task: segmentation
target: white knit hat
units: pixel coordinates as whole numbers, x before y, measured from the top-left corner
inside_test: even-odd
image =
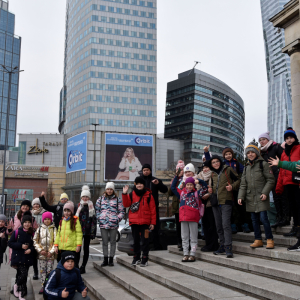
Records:
[[[191,163],[190,163],[186,165],[184,169],[184,172],[189,171],[193,172],[195,175],[195,168],[193,164]]]
[[[41,204],[39,198],[36,198],[32,200],[32,207],[34,204],[38,204],[41,208]]]
[[[115,186],[114,182],[107,182],[105,190],[106,189],[111,189],[115,190]]]
[[[86,196],[90,198],[91,200],[91,197],[90,190],[88,185],[85,185],[82,187],[81,198],[84,196]]]

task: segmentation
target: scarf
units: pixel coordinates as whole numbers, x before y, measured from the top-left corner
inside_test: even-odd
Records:
[[[201,173],[203,174],[201,174],[203,178],[204,181],[206,182],[210,180],[212,172],[211,170],[210,170],[206,172],[202,171]]]
[[[290,145],[289,146],[286,142],[285,147],[285,152],[287,156],[290,156],[291,151],[294,146],[299,145],[299,144],[298,140],[296,140]]]
[[[133,190],[136,194],[136,195],[141,197],[143,195],[146,193],[146,189],[145,188],[141,190],[138,190],[134,185]]]
[[[83,207],[83,205],[88,205],[89,213],[89,217],[91,217],[95,216],[95,211],[94,207],[93,202],[89,200],[86,202],[82,200],[80,201],[80,205],[77,210],[76,215],[78,218]]]
[[[67,217],[69,218],[64,217],[65,222],[66,221],[69,221],[71,217]]]
[[[271,145],[273,144],[273,140],[270,140],[265,146],[261,147],[261,151],[264,152],[266,152]]]
[[[31,213],[34,215],[44,214],[43,213],[47,211],[42,207],[41,207],[37,210],[32,209]]]

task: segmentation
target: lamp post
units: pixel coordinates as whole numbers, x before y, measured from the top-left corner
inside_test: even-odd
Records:
[[[95,156],[96,152],[96,127],[100,125],[95,123],[93,124],[91,124],[95,126],[94,135],[94,155],[93,170],[93,197],[95,197],[95,170],[96,154]]]
[[[6,152],[8,145],[8,140],[9,120],[10,104],[11,86],[11,82],[12,74],[17,74],[15,73],[23,72],[23,70],[19,70],[17,66],[12,69],[8,70],[5,65],[1,65],[3,72],[9,74],[9,82],[8,95],[7,106],[6,119],[5,138],[4,156],[3,165],[3,173],[2,190],[1,207],[2,214],[5,214],[5,204],[4,195],[5,179],[6,159]]]

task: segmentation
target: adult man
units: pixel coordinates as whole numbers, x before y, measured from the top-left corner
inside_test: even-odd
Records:
[[[168,187],[162,183],[162,181],[152,176],[152,170],[150,164],[144,164],[142,168],[142,172],[141,176],[145,181],[145,187],[150,189],[152,192],[153,197],[155,201],[156,209],[156,225],[153,231],[154,246],[154,250],[161,250],[162,248],[159,241],[159,230],[160,226],[159,217],[159,205],[158,192],[165,193],[169,192],[168,191]]]

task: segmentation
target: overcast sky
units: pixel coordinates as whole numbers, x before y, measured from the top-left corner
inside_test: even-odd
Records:
[[[267,81],[260,6],[259,0],[164,0],[158,0],[158,96],[157,119],[158,133],[162,133],[164,129],[164,118],[167,82],[177,79],[177,74],[192,68],[195,60],[201,61],[200,69],[218,78],[227,84],[239,94],[245,102],[246,122],[246,131],[245,146],[249,143],[252,138],[267,130]],[[10,9],[16,16],[15,34],[22,37],[21,62],[21,68],[26,72],[21,72],[19,94],[17,133],[42,132],[58,132],[59,93],[63,83],[63,69],[65,17],[65,0],[40,1],[34,0],[10,0]]]

